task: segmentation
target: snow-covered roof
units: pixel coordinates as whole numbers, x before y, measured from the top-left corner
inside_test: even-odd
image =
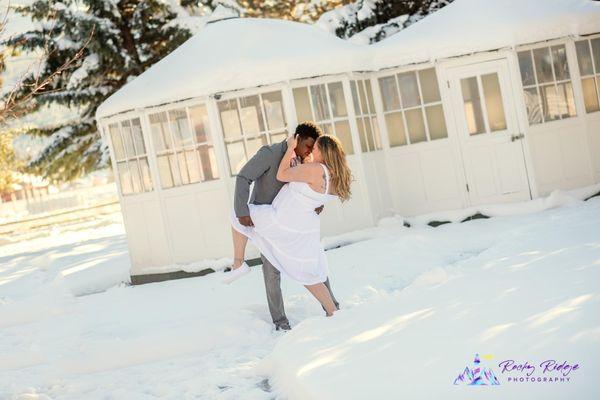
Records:
[[[349,43],[311,25],[282,20],[246,18],[234,18],[211,23],[167,56],[121,88],[99,106],[95,117],[100,118],[133,109],[146,107],[179,100],[233,90],[254,87],[295,79],[364,69],[362,63],[368,58],[360,55],[365,48]]]
[[[373,70],[427,61],[537,42],[573,35],[582,35],[600,32],[600,2],[589,0],[455,0],[454,2],[391,37],[371,46],[373,53]]]

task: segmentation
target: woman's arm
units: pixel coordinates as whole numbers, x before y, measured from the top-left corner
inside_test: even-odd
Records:
[[[291,182],[295,181],[297,182],[316,183],[322,173],[322,168],[315,163],[301,164],[295,167],[290,167],[290,161],[295,156],[294,151],[297,144],[297,138],[289,137],[287,143],[288,145],[287,150],[280,163],[277,174],[277,180],[284,182]]]

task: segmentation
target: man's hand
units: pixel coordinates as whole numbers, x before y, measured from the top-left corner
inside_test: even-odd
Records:
[[[253,222],[250,216],[244,216],[238,218],[239,221],[243,226],[252,227],[254,226]]]
[[[321,206],[315,209],[316,214],[318,215],[323,211],[324,207],[324,205]]]

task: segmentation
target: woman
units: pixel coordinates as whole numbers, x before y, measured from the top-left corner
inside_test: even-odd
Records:
[[[312,161],[292,167],[290,166],[298,140],[293,137],[289,138],[286,152],[279,165],[277,179],[282,182],[287,182],[270,205],[249,205],[251,218],[254,223],[253,227],[242,226],[236,218],[232,218],[234,253],[234,265],[225,282],[229,283],[249,270],[247,264],[243,262],[245,249],[248,238],[275,267],[306,287],[324,307],[328,316],[332,315],[336,308],[329,292],[323,282],[327,279],[328,273],[327,261],[320,239],[320,217],[313,211],[318,207],[336,198],[346,201],[350,198],[350,187],[352,178],[341,143],[335,136],[324,135],[317,138],[312,155]]]

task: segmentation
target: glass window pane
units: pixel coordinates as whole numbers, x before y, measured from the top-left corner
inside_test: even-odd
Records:
[[[326,92],[325,85],[321,84],[322,85],[311,86],[310,89],[313,108],[316,120],[319,121],[330,119],[330,115],[326,96]]]
[[[532,57],[530,50],[524,51],[518,52],[518,58],[520,70],[523,86],[527,86],[536,84]]]
[[[375,145],[375,149],[379,150],[382,149],[382,143],[381,138],[377,117],[371,117],[371,121],[372,125],[374,139]]]
[[[386,125],[388,133],[390,144],[391,147],[403,145],[407,145],[404,126],[402,112],[395,112],[385,115]]]
[[[270,130],[278,129],[282,129],[286,126],[286,122],[284,114],[283,104],[281,92],[277,91],[263,94],[262,98],[265,110],[268,128]]]
[[[204,181],[218,179],[218,170],[213,146],[203,145],[198,147],[198,156],[199,156],[202,173],[201,175]]]
[[[430,139],[433,140],[445,138],[447,137],[447,131],[442,105],[435,105],[426,107],[426,115],[429,132]]]
[[[356,115],[361,115],[362,113],[359,102],[358,97],[357,85],[357,81],[351,81],[350,83],[352,96],[353,100],[353,103]]]
[[[200,105],[189,108],[189,112],[193,130],[195,134],[195,143],[204,143],[209,141],[209,120],[206,107],[205,105]]]
[[[159,173],[161,184],[163,188],[169,188],[174,186],[173,177],[171,166],[169,162],[169,158],[168,155],[157,156],[157,162]]]
[[[198,164],[197,153],[195,150],[188,150],[184,152],[189,175],[189,182],[192,183],[198,182],[202,180],[201,172]]]
[[[560,98],[559,104],[561,116],[563,118],[572,117],[576,116],[576,111],[574,102],[574,98],[572,86],[570,82],[559,84],[558,87],[559,98]]]
[[[177,157],[179,164],[180,171],[181,177],[181,183],[184,184],[188,184],[190,183],[189,176],[189,170],[191,166],[188,166],[186,160],[185,153],[183,152],[179,152],[177,153]]]
[[[552,72],[551,57],[549,48],[541,48],[533,50],[533,55],[534,57],[538,83],[553,82],[554,80]]]
[[[375,147],[373,139],[373,133],[370,122],[370,117],[366,117],[363,119],[366,132],[367,143],[368,145],[369,151],[373,151]]]
[[[236,175],[247,161],[244,148],[244,145],[242,141],[226,144],[229,162],[231,174]]]
[[[365,128],[363,118],[357,118],[356,121],[358,129],[360,142],[361,144],[361,148],[362,152],[367,152],[369,151],[366,139]]]
[[[492,73],[481,76],[482,86],[486,104],[489,128],[491,132],[504,130],[507,128],[501,91],[497,73]]]
[[[351,136],[349,122],[347,121],[339,121],[335,123],[335,129],[336,135],[341,142],[344,150],[347,155],[354,154],[353,146]]]
[[[134,194],[135,193],[139,193],[143,191],[142,186],[140,170],[139,169],[137,160],[132,160],[130,161],[129,162],[129,168],[131,172],[132,184]]]
[[[528,115],[529,123],[533,125],[534,124],[538,124],[543,122],[542,114],[543,114],[542,110],[541,101],[540,97],[536,88],[525,89],[524,92],[525,103]]]
[[[582,84],[584,99],[585,108],[587,113],[598,111],[600,110],[598,98],[597,88],[595,83],[595,79],[593,77],[587,78],[582,80]]]
[[[594,60],[595,72],[596,74],[600,74],[600,38],[594,38],[596,39],[591,39],[591,43],[593,59]]]
[[[282,141],[287,139],[287,132],[279,132],[281,133],[272,134],[270,140],[271,138],[271,144],[278,143]]]
[[[411,144],[422,142],[427,140],[426,132],[422,113],[421,108],[407,111],[405,113],[407,123],[407,127],[409,134]]]
[[[145,191],[152,191],[153,189],[152,180],[148,162],[148,159],[145,157],[141,158],[140,157],[139,163],[141,174],[141,178],[143,186]]]
[[[144,155],[146,152],[145,144],[142,130],[140,120],[139,118],[134,118],[136,119],[131,120],[131,124],[132,128],[133,138],[136,155]]]
[[[368,104],[370,113],[375,114],[375,109],[373,97],[373,94],[370,80],[366,79],[365,82],[366,87]]]
[[[299,123],[306,121],[312,121],[313,119],[312,112],[310,107],[310,103],[308,95],[308,90],[305,86],[301,88],[294,88],[293,91],[294,99],[296,110],[297,118]]]
[[[267,145],[268,144],[267,140],[266,135],[262,135],[258,137],[251,139],[247,139],[246,144],[246,152],[248,159],[252,158],[258,151],[263,145]]]
[[[122,138],[118,124],[114,123],[109,125],[109,131],[116,159],[121,160],[125,158],[125,151]]]
[[[155,147],[156,152],[160,152],[172,148],[172,142],[168,131],[167,122],[167,117],[165,112],[155,114],[151,114],[149,117],[151,128],[152,139]]]
[[[576,47],[579,69],[581,75],[591,75],[594,73],[593,66],[592,57],[590,51],[590,46],[588,40],[584,40],[576,42]]]
[[[360,102],[363,115],[364,115],[368,114],[369,110],[368,103],[367,105],[366,93],[364,87],[363,81],[360,81],[358,86],[359,92]]]
[[[330,134],[330,135],[334,134],[332,126],[330,123],[327,123],[323,124],[319,124],[319,125],[321,129],[324,134]]]
[[[555,46],[551,48],[555,74],[557,80],[566,80],[570,79],[567,59],[566,54],[566,50],[564,44],[559,46]]]
[[[435,68],[431,68],[419,71],[419,77],[423,98],[423,102],[426,103],[437,102],[441,100],[440,95],[437,77],[435,70]]]
[[[328,87],[332,111],[334,117],[344,117],[348,115],[347,110],[342,83],[340,82],[336,82],[332,83],[328,83]]]
[[[180,186],[181,184],[181,176],[179,172],[180,168],[178,165],[177,160],[177,155],[174,153],[168,155],[170,167],[173,174],[173,179],[175,187],[176,186]],[[185,167],[185,164],[180,167]]]
[[[242,134],[237,107],[237,102],[234,98],[233,100],[227,100],[218,102],[218,106],[224,137],[225,139],[234,138],[240,137]]]
[[[187,114],[185,109],[178,109],[169,111],[169,120],[174,141],[174,145],[176,149],[180,148],[184,146],[188,146],[193,144],[193,138],[191,130],[188,123]]]
[[[546,86],[541,86],[540,89],[542,101],[543,110],[544,114],[544,120],[548,121],[560,119],[561,112],[560,111],[560,100],[554,85],[548,85]]]
[[[379,86],[380,84],[382,98],[385,111],[396,110],[400,109],[400,101],[398,95],[398,91],[395,76],[389,76],[391,77],[379,78]]]
[[[117,162],[117,170],[119,175],[119,179],[121,187],[121,191],[123,195],[130,194],[133,192],[130,173],[127,167],[127,162]]]
[[[465,115],[468,131],[470,135],[476,134],[485,133],[485,125],[483,119],[483,114],[479,92],[477,78],[475,77],[461,79],[461,83],[463,98]]]
[[[248,96],[240,99],[240,116],[242,127],[242,131],[244,136],[255,135],[265,130],[259,98],[258,96]]]
[[[421,104],[416,75],[414,71],[413,72],[409,72],[398,74],[398,78],[403,107],[406,108],[416,106]]]
[[[121,131],[122,135],[127,158],[135,157],[135,151],[134,149],[132,133],[130,121],[123,121],[121,124]]]

